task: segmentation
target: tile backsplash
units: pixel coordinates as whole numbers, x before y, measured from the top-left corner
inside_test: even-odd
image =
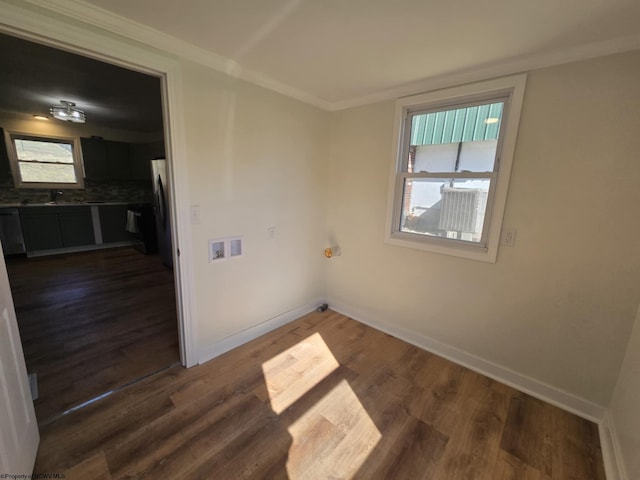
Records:
[[[153,197],[151,181],[129,180],[111,180],[99,181],[85,179],[85,189],[62,189],[63,194],[58,201],[63,202],[90,202],[94,201],[139,203],[151,202]],[[12,177],[0,179],[0,203],[47,203],[50,199],[49,189],[15,189]]]

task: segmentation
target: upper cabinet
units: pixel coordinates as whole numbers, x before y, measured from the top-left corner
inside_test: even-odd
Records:
[[[126,180],[131,179],[131,171],[130,148],[129,143],[110,141],[105,141],[107,153],[107,161],[109,174],[109,178],[117,180]]]
[[[5,139],[4,132],[2,128],[0,128],[0,179],[11,178],[11,173],[10,166],[7,149],[5,143]]]
[[[152,158],[152,150],[149,144],[130,144],[131,160],[131,174],[133,179],[138,180],[146,180],[151,181],[151,166],[150,161]]]
[[[85,178],[96,180],[105,180],[109,178],[109,173],[108,169],[106,143],[104,140],[97,138],[81,138],[81,144],[83,160],[84,164]]]
[[[94,180],[146,180],[151,181],[151,173],[150,160],[164,155],[164,147],[163,142],[143,143],[129,143],[106,140],[99,138],[82,138],[81,141],[86,178]]]
[[[128,143],[105,140],[98,138],[81,138],[82,151],[85,170],[85,178],[96,180],[122,180],[131,179],[130,156],[129,147]]]

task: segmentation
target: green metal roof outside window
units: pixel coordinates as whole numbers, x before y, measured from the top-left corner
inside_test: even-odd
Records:
[[[499,134],[504,102],[489,104],[423,114],[412,116],[411,145],[423,145],[455,143],[473,141],[496,140]]]

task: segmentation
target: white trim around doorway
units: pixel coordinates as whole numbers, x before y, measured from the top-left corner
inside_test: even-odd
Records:
[[[182,95],[182,79],[180,63],[175,59],[165,56],[149,47],[139,46],[111,34],[98,32],[94,27],[81,25],[76,21],[46,12],[30,5],[19,6],[14,3],[0,0],[0,33],[5,33],[130,69],[160,77],[162,81],[163,110],[171,192],[171,219],[174,226],[172,233],[179,337],[181,362],[186,368],[198,364],[196,325],[193,317],[192,278],[191,231],[189,211],[188,178],[184,127],[184,109]]]

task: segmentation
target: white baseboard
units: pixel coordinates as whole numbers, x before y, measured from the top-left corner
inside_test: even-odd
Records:
[[[607,480],[629,480],[622,457],[617,434],[610,410],[607,409],[599,426],[600,441]]]
[[[311,302],[262,322],[254,326],[234,334],[219,341],[213,344],[200,349],[198,357],[200,365],[235,348],[297,319],[315,310],[320,305],[325,302],[321,299],[318,300]]]
[[[376,318],[364,311],[349,305],[334,302],[329,299],[329,308],[388,334],[484,375],[579,416],[599,424],[605,414],[605,407],[579,397],[550,385],[464,351],[418,333]]]
[[[123,241],[121,242],[107,243],[70,247],[55,249],[33,251],[27,252],[27,258],[74,253],[86,252],[91,251],[108,249],[136,245],[136,242],[132,241]]]

